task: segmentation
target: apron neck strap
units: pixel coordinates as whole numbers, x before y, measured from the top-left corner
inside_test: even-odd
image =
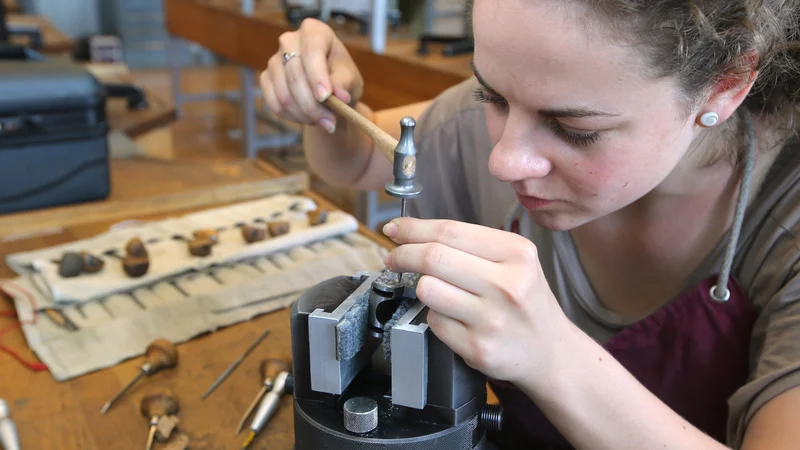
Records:
[[[750,111],[744,107],[739,110],[744,123],[746,134],[746,152],[742,180],[729,240],[717,284],[710,289],[711,298],[718,302],[726,302],[730,297],[730,292],[727,287],[742,226],[746,209],[750,198],[751,184],[755,165],[756,147],[755,130],[753,121]]]

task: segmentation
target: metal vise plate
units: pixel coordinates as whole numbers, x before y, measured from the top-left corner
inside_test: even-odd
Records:
[[[328,313],[319,308],[309,315],[308,322],[310,368],[311,386],[314,391],[338,395],[342,394],[353,379],[369,361],[371,355],[363,348],[349,361],[340,361],[337,354],[337,342],[336,327],[350,309],[362,302],[368,302],[372,284],[381,274],[377,273],[369,273],[369,277],[332,312]],[[365,274],[360,273],[354,276],[360,277]]]

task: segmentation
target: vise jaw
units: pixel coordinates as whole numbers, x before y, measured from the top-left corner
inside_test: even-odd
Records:
[[[426,309],[415,297],[414,276],[408,276],[395,286],[386,286],[386,272],[366,273],[355,274],[354,279],[362,282],[342,303],[330,313],[319,307],[308,317],[309,353],[311,387],[314,391],[338,395],[342,394],[353,380],[373,359],[373,355],[379,347],[384,346],[384,355],[391,367],[392,402],[396,405],[422,409],[427,401],[428,359],[428,325],[424,321]]]

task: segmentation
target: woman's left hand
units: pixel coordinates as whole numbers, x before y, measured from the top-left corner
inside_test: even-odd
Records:
[[[536,246],[529,240],[516,234],[481,226],[453,221],[399,218],[384,226],[384,233],[399,245],[386,259],[387,268],[395,272],[412,272],[421,274],[416,291],[418,299],[429,308],[427,319],[431,329],[440,340],[463,358],[468,365],[490,377],[515,383],[530,383],[545,376],[546,361],[557,356],[555,348],[569,329],[567,320],[548,285],[540,265]]]

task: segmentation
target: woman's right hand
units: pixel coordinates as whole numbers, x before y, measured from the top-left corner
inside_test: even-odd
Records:
[[[352,58],[343,44],[328,25],[316,19],[305,19],[297,31],[283,33],[279,38],[279,51],[270,58],[267,69],[261,74],[260,83],[266,103],[273,113],[285,119],[299,123],[311,125],[319,125],[330,133],[336,130],[336,116],[320,103],[332,95],[352,106],[356,104],[363,93],[364,81]],[[292,52],[297,54],[284,64],[284,54]]]

